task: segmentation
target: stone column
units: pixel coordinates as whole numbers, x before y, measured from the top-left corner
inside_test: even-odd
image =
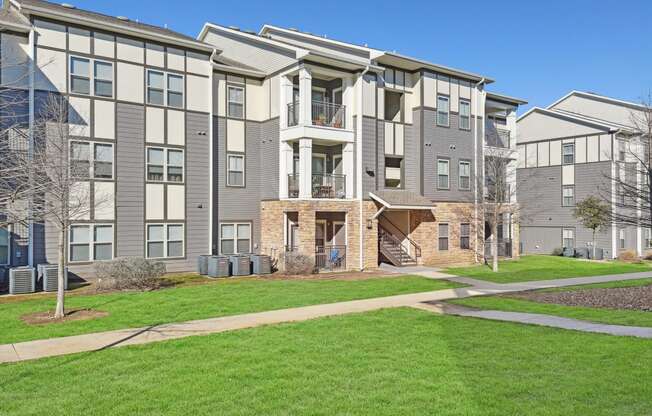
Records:
[[[315,225],[316,213],[314,207],[312,207],[310,203],[304,203],[302,202],[298,212],[299,224],[299,237],[300,241],[299,246],[299,252],[314,259],[315,249]]]

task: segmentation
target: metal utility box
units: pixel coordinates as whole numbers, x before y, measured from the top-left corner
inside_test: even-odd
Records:
[[[603,260],[604,258],[604,250],[601,248],[596,247],[595,250],[595,254],[594,256],[592,250],[590,250],[591,256],[596,260]]]
[[[575,249],[573,248],[564,248],[563,251],[563,256],[566,257],[574,257],[575,253]]]
[[[36,274],[34,268],[26,267],[19,267],[17,268],[13,268],[9,270],[9,293],[13,295],[20,294],[32,293],[36,291]]]
[[[245,276],[251,274],[251,263],[250,265],[251,260],[250,256],[246,255],[234,255],[229,257],[231,268],[231,276]]]
[[[207,261],[207,275],[212,278],[225,277],[229,277],[229,258],[225,256],[208,256]]]
[[[264,274],[271,274],[271,257],[267,255],[251,255],[251,261],[253,270],[253,274],[261,275]]]
[[[46,264],[40,264],[37,266],[38,276],[38,280],[42,281],[43,291],[50,292],[54,292],[58,290],[58,265]],[[64,271],[64,290],[68,290],[68,273],[67,268]]]
[[[589,257],[589,250],[591,249],[585,248],[577,248],[575,253],[575,257],[583,259],[588,259]]]
[[[208,273],[208,259],[211,257],[208,255],[201,255],[198,257],[197,264],[197,272],[201,275],[207,275]]]

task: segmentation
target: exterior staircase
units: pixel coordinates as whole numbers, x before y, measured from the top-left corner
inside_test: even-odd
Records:
[[[409,240],[410,243],[416,246],[414,250],[414,256],[408,251],[401,240],[381,225],[379,225],[379,251],[391,264],[398,267],[407,266],[412,266],[417,265],[417,258],[420,252],[420,248],[413,241]]]

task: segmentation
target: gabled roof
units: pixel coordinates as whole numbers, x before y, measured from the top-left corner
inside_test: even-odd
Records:
[[[165,28],[140,22],[76,8],[76,7],[53,3],[42,0],[5,0],[5,8],[10,3],[16,7],[20,12],[47,17],[72,23],[76,23],[107,30],[130,34],[136,36],[192,48],[208,52],[212,52],[215,48],[190,36]]]
[[[523,105],[528,103],[528,102],[522,99],[493,92],[487,92],[487,98],[493,99],[493,100],[515,105]]]
[[[576,96],[580,97],[613,104],[620,105],[636,109],[645,109],[646,107],[640,104],[631,102],[629,101],[621,100],[605,96],[590,92],[585,92],[581,91],[573,90],[547,107],[549,109],[551,109],[560,103],[572,96]]]
[[[517,123],[532,114],[537,113],[565,120],[574,122],[591,127],[611,132],[614,132],[625,129],[621,126],[596,119],[591,119],[587,117],[583,117],[576,114],[560,110],[548,109],[537,107],[533,107],[517,119]]]
[[[388,209],[434,209],[435,207],[432,201],[416,193],[404,190],[377,190],[369,193],[370,198],[378,202]]]
[[[13,9],[7,8],[2,8],[0,11],[0,28],[7,29],[19,32],[25,33],[31,31],[31,25],[28,19]]]

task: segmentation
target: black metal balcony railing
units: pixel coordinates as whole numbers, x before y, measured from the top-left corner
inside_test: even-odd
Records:
[[[312,174],[311,191],[312,198],[337,199],[342,199],[346,198],[346,175],[328,174]],[[299,179],[300,175],[298,173],[288,174],[288,198],[299,198]]]
[[[323,101],[312,101],[312,125],[345,129],[346,111],[346,106]],[[287,104],[287,121],[288,127],[299,125],[299,101]]]
[[[485,145],[498,148],[510,148],[510,131],[502,129],[488,128],[485,137]]]
[[[346,269],[346,253],[347,245],[328,245],[324,246],[315,246],[315,265],[318,270],[342,270]]]
[[[498,257],[511,258],[512,256],[512,239],[500,239],[500,237],[496,243],[497,253],[498,251]],[[486,259],[491,259],[493,256],[493,247],[491,238],[485,241],[484,250],[485,251],[484,255]]]

